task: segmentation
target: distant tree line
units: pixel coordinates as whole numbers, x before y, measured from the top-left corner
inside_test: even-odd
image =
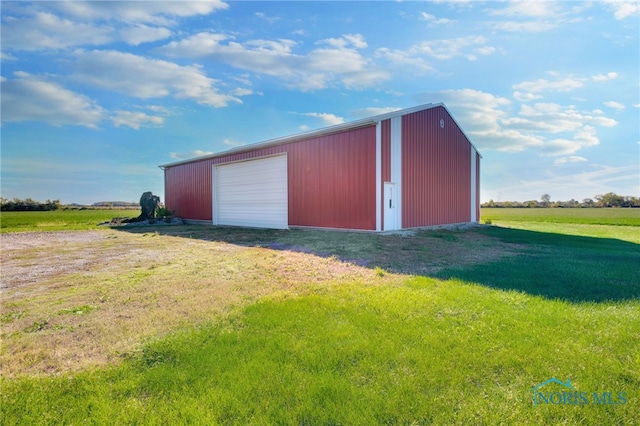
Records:
[[[594,199],[590,198],[583,199],[581,202],[572,199],[568,201],[551,201],[549,194],[543,194],[540,200],[533,200],[521,202],[515,201],[497,201],[490,200],[482,204],[481,207],[494,208],[600,208],[617,207],[640,208],[640,197],[628,196],[623,196],[610,192],[611,193],[595,195]]]
[[[0,211],[50,211],[64,209],[62,210],[87,209],[93,210],[112,209],[135,209],[141,207],[138,203],[118,201],[107,201],[94,203],[90,206],[75,204],[62,205],[59,200],[48,200],[44,202],[40,202],[29,198],[23,200],[16,198],[10,200],[0,197]]]
[[[51,211],[61,209],[62,206],[59,200],[48,200],[44,202],[36,201],[30,198],[23,200],[15,198],[11,200],[8,200],[4,198],[0,198],[0,211]]]
[[[117,207],[136,208],[140,206],[139,203],[132,202],[116,201],[100,201],[102,202],[97,202],[92,204],[93,207],[106,207],[110,208],[113,207]]]

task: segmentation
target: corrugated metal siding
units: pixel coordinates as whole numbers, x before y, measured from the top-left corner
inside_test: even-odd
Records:
[[[188,219],[212,220],[212,202],[211,175],[213,165],[285,152],[288,152],[288,171],[289,225],[375,230],[375,125],[285,144],[177,165],[165,168],[165,198],[168,208],[176,211],[179,216]]]
[[[471,176],[470,172],[471,152],[471,145],[457,125],[444,108],[438,107],[402,116],[402,158],[403,162],[402,179],[402,227],[406,228],[464,222],[470,221],[471,211]],[[444,120],[444,128],[440,128],[440,119]]]
[[[201,160],[165,168],[165,203],[170,210],[176,211],[176,215],[185,219],[212,221],[212,175],[213,165],[222,163],[231,162],[285,152],[287,145],[281,145],[220,157]]]
[[[375,230],[376,223],[375,210],[376,191],[375,178],[375,156],[376,126],[370,126],[363,128],[316,138],[292,144],[288,147],[289,165],[289,221],[291,226],[310,226]]]
[[[382,149],[382,182],[390,182],[391,176],[390,155],[391,148],[390,144],[391,138],[391,120],[389,119],[381,122]]]
[[[476,150],[476,189],[475,187],[476,195],[476,217],[478,223],[482,219],[480,215],[481,211],[480,203],[481,205],[480,196],[480,159],[481,159],[480,155]]]
[[[187,219],[206,220],[212,220],[211,198],[212,196],[212,168],[210,162],[195,162],[165,169],[165,204],[168,209],[176,212],[177,216]]]

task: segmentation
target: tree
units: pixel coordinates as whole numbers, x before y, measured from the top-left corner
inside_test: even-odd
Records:
[[[543,194],[541,197],[541,202],[542,200],[543,207],[548,207],[550,202],[550,195],[548,194]]]
[[[604,194],[604,195],[600,194],[595,197],[600,207],[621,207],[624,202],[624,197],[611,192]]]

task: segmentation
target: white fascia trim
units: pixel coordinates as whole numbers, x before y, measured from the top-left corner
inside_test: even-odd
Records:
[[[471,218],[470,222],[476,222],[479,220],[476,216],[476,205],[477,201],[476,184],[476,158],[477,154],[475,149],[472,146],[471,151],[471,185],[470,192],[471,197],[470,202],[471,200],[471,213],[470,218]]]
[[[217,204],[216,177],[216,166],[215,164],[211,166],[212,168],[212,184],[211,188],[212,194],[212,225],[217,225]]]
[[[390,152],[391,156],[390,161],[390,174],[391,182],[395,184],[396,192],[396,203],[397,207],[394,213],[395,217],[394,222],[396,225],[396,229],[402,229],[402,116],[392,117],[390,124],[390,131],[391,135],[390,146]]]
[[[381,211],[382,193],[381,195],[382,187],[381,179],[382,171],[382,158],[381,123],[379,120],[376,125],[376,162],[375,169],[376,171],[375,176],[376,182],[375,186],[376,190],[376,198],[375,196],[376,204],[375,208],[376,214],[376,231],[381,231]]]

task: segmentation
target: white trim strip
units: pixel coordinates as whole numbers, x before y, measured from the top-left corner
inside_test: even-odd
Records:
[[[470,222],[476,222],[479,220],[476,216],[476,205],[477,201],[476,184],[476,160],[477,154],[475,149],[471,146],[471,186],[470,190],[471,194],[471,209]]]
[[[382,187],[381,179],[382,173],[382,146],[381,121],[376,124],[376,169],[375,177],[376,181],[376,205],[375,209],[376,213],[376,231],[381,231],[381,211],[382,193],[381,195]]]
[[[390,181],[395,184],[395,199],[397,207],[393,209],[395,216],[393,222],[395,225],[395,229],[402,229],[402,142],[402,116],[390,118],[391,130],[390,151],[391,155],[390,162]]]

